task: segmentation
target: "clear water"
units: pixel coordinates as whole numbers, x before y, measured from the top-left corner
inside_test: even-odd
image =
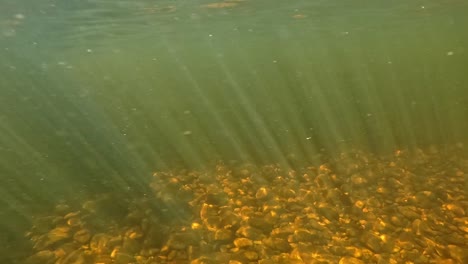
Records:
[[[400,148],[446,144],[466,143],[468,126],[468,33],[468,2],[461,0],[393,1],[288,1],[244,0],[219,2],[213,1],[113,1],[109,0],[67,1],[24,1],[1,0],[0,8],[0,226],[7,234],[0,242],[11,243],[18,240],[33,213],[59,201],[82,196],[105,189],[116,190],[124,195],[145,192],[152,171],[178,167],[202,167],[218,160],[254,162],[258,164],[304,162],[315,159],[322,153],[336,153],[354,148],[365,149],[374,153],[388,153]]]

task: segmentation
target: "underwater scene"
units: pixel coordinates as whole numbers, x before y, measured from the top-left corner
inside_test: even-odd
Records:
[[[426,263],[445,264],[468,263],[468,2],[464,0],[367,1],[299,0],[0,0],[0,264],[293,264]]]

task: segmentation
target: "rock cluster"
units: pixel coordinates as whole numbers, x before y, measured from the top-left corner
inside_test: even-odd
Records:
[[[382,157],[359,151],[346,152],[315,166],[283,168],[277,165],[256,166],[252,164],[230,166],[220,163],[210,170],[200,171],[187,170],[156,172],[150,185],[154,195],[127,201],[125,210],[114,208],[115,195],[102,195],[98,198],[85,202],[76,210],[65,204],[57,205],[55,215],[38,218],[27,237],[33,241],[33,252],[26,263],[120,263],[189,263],[193,264],[210,263],[337,263],[344,264],[369,263],[468,263],[468,201],[466,197],[468,160],[463,158],[460,146],[438,149],[433,147],[427,150],[397,151],[391,156]]]

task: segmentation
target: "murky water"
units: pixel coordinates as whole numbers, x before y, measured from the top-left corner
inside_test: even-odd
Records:
[[[357,149],[367,156],[387,157],[399,150],[415,151],[420,148],[432,155],[450,146],[458,150],[447,155],[461,160],[466,153],[468,122],[468,36],[466,32],[468,4],[462,0],[426,1],[366,1],[356,2],[324,1],[257,1],[253,0],[211,1],[4,1],[0,2],[0,206],[0,231],[7,233],[0,241],[9,250],[1,255],[17,260],[10,246],[28,239],[23,236],[34,222],[33,216],[46,214],[57,204],[80,207],[91,196],[111,192],[126,201],[157,192],[150,185],[154,171],[170,171],[182,169],[208,171],[221,162],[235,168],[249,164],[256,167],[278,164],[284,171],[330,162],[333,158]],[[458,168],[450,168],[462,178],[466,161],[457,162]],[[156,203],[168,203],[160,194]],[[445,173],[447,167],[433,165]],[[465,206],[466,198],[459,198]],[[449,199],[444,206],[454,203]]]

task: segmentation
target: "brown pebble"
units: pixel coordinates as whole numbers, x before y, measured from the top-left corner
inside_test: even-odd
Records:
[[[81,229],[75,233],[73,237],[75,241],[76,241],[83,244],[88,242],[89,241],[91,237],[90,232],[86,229]]]

